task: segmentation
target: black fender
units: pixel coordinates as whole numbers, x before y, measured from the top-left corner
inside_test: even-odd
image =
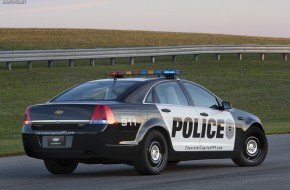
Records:
[[[243,132],[247,131],[250,127],[255,126],[260,128],[264,131],[265,131],[262,124],[260,119],[256,116],[250,113],[234,108],[230,111],[234,119],[236,126],[236,128],[238,128],[242,129]]]
[[[135,140],[138,143],[142,141],[146,133],[151,129],[155,127],[160,127],[165,130],[169,133],[166,123],[160,118],[154,118],[150,119],[144,122],[143,123],[140,127],[138,132],[137,133]]]

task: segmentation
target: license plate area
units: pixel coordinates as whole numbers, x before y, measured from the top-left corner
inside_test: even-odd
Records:
[[[72,144],[72,141],[73,137],[71,136],[43,136],[42,139],[42,147],[45,148],[71,148]]]

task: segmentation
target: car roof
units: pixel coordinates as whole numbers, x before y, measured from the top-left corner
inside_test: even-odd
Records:
[[[119,78],[115,79],[113,78],[101,79],[89,81],[87,82],[101,82],[112,81],[116,80],[117,81],[134,81],[136,82],[141,81],[139,82],[153,80],[158,80],[167,79],[163,77],[161,78]]]

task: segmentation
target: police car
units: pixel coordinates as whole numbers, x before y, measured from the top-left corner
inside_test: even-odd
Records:
[[[167,164],[176,164],[180,161],[202,159],[231,158],[238,166],[257,166],[263,162],[267,154],[268,145],[264,130],[259,118],[249,113],[233,108],[229,102],[225,102],[203,87],[193,82],[176,78],[182,72],[178,70],[143,70],[141,71],[123,71],[109,72],[111,79],[96,80],[84,83],[67,90],[44,104],[30,106],[25,110],[24,124],[22,132],[23,143],[26,154],[31,157],[43,160],[48,171],[54,174],[68,174],[73,172],[79,163],[92,164],[105,164],[122,163],[133,165],[139,174],[159,174],[165,169]],[[131,75],[159,75],[154,78],[135,78]]]

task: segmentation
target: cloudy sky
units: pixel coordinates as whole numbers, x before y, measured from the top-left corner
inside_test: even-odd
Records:
[[[11,0],[0,0],[0,27],[3,28],[24,28],[28,27],[39,28],[82,28],[105,29],[139,30],[162,31],[185,32],[212,33],[278,37],[286,37],[290,38],[290,0],[26,0],[26,4],[13,5],[4,3]]]

